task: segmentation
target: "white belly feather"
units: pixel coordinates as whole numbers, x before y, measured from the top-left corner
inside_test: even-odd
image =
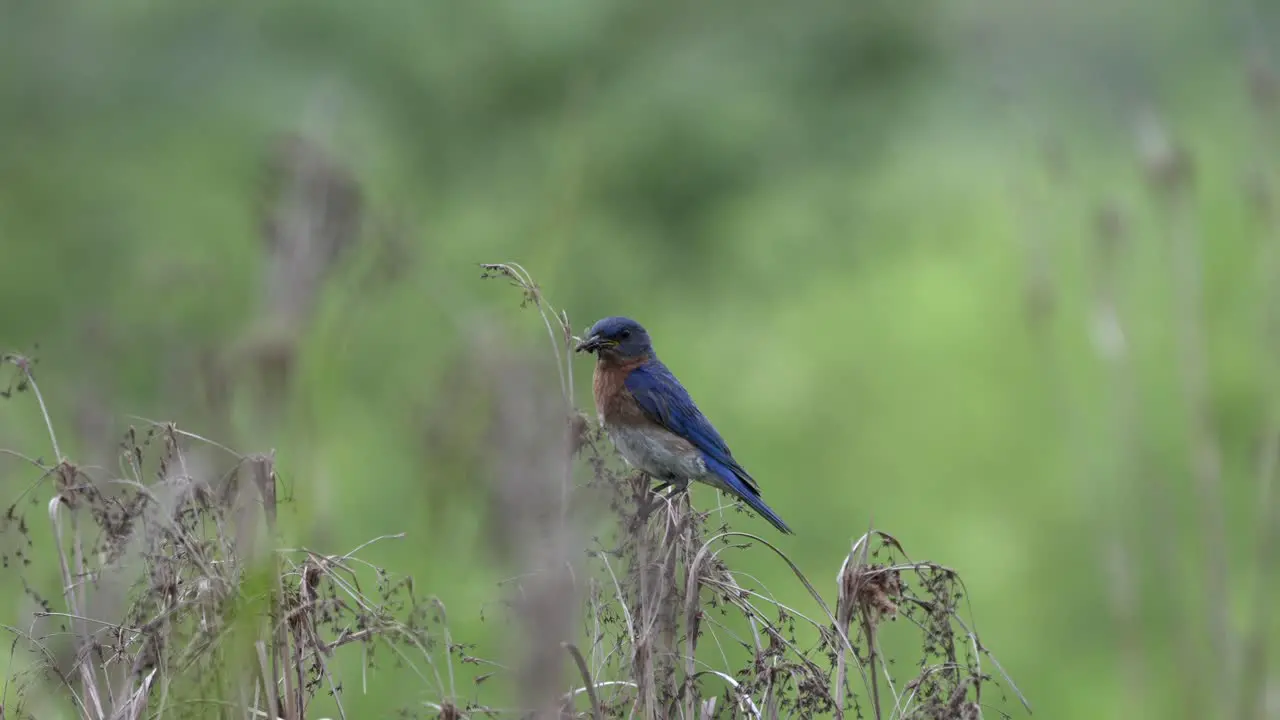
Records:
[[[619,425],[606,425],[605,428],[612,442],[628,464],[659,480],[670,481],[688,481],[701,479],[707,472],[706,464],[699,453],[689,448],[687,443],[666,432]]]

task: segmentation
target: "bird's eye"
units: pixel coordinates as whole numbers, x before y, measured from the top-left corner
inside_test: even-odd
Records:
[[[619,333],[619,337],[624,340],[629,339],[631,335],[631,331],[628,329],[624,329]]]

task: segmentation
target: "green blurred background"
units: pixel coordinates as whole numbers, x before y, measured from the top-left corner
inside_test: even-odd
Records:
[[[445,601],[455,637],[498,654],[500,624],[480,616],[505,571],[483,547],[491,534],[479,383],[468,375],[481,331],[507,333],[510,350],[546,361],[542,325],[512,290],[478,279],[477,261],[521,261],[579,331],[604,314],[636,317],[798,535],[777,541],[826,593],[851,541],[871,523],[896,535],[913,555],[951,565],[965,577],[982,637],[1044,717],[1220,717],[1186,702],[1217,684],[1209,670],[1191,685],[1177,658],[1191,648],[1204,668],[1222,665],[1207,630],[1215,601],[1225,607],[1233,647],[1254,635],[1254,582],[1278,587],[1257,556],[1259,457],[1273,428],[1277,346],[1265,328],[1275,294],[1280,223],[1265,211],[1280,148],[1280,116],[1269,111],[1280,19],[1276,3],[1173,0],[1074,2],[845,0],[654,2],[602,0],[171,2],[7,1],[0,17],[0,349],[38,353],[38,377],[69,455],[109,466],[113,441],[135,415],[171,420],[247,452],[275,448],[294,499],[284,519],[293,538],[338,553],[380,533],[409,533],[365,554]],[[276,317],[262,213],[273,201],[267,159],[283,133],[313,137],[360,189],[361,228],[299,312]],[[369,695],[347,680],[346,709],[357,717],[387,717],[428,697],[391,664],[371,674]],[[0,446],[47,457],[47,436],[30,396],[0,405]],[[1157,124],[1190,155],[1194,169],[1180,190],[1152,185],[1162,159]],[[787,601],[813,607],[777,559],[741,553],[740,562]],[[273,412],[239,380],[241,369],[282,365],[290,379]],[[1197,483],[1196,452],[1220,448],[1221,532]],[[0,618],[23,627],[29,611],[17,576],[6,570]],[[27,467],[3,461],[6,505],[34,479]],[[55,564],[27,571],[33,586],[58,587]],[[577,393],[589,412],[589,360],[577,360]],[[1191,275],[1179,275],[1179,242],[1195,248]],[[1197,356],[1204,357],[1204,412],[1196,412]],[[733,526],[770,533],[759,519],[728,515]],[[1262,666],[1274,699],[1280,675]],[[1225,576],[1203,571],[1221,558]]]

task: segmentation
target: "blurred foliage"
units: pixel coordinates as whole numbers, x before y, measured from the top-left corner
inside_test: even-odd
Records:
[[[1170,239],[1187,232],[1202,246],[1209,416],[1221,442],[1233,629],[1247,636],[1259,448],[1274,411],[1273,353],[1261,325],[1278,279],[1266,252],[1280,237],[1253,197],[1276,182],[1277,126],[1248,84],[1250,63],[1274,64],[1280,24],[1275,4],[1179,0],[1094,3],[940,2],[515,0],[468,3],[9,1],[0,31],[0,349],[29,352],[38,342],[42,385],[74,458],[106,465],[130,414],[169,419],[247,452],[276,448],[294,505],[283,519],[291,534],[336,553],[379,533],[409,532],[408,542],[373,550],[379,565],[413,575],[449,606],[455,636],[492,648],[501,629],[479,618],[505,569],[479,550],[487,535],[486,424],[493,390],[469,359],[497,336],[555,377],[540,324],[507,294],[476,280],[478,261],[519,259],[580,328],[606,313],[636,316],[798,535],[780,542],[813,578],[829,578],[869,520],[966,577],[982,635],[1036,706],[1057,717],[1171,717],[1194,692],[1176,666],[1182,634],[1204,653],[1204,593],[1187,591],[1203,550],[1179,345]],[[363,200],[359,240],[330,270],[311,314],[295,328],[271,325],[263,227],[270,149],[293,132],[310,138],[357,180]],[[1113,272],[1132,372],[1123,380],[1092,340],[1102,267],[1094,219],[1108,205],[1123,219],[1123,250]],[[1133,122],[1153,112],[1195,160],[1191,200],[1172,209],[1151,195]],[[1107,560],[1117,519],[1131,536],[1141,655],[1149,667],[1138,689],[1125,677]],[[368,696],[348,690],[347,711],[375,717],[423,699],[389,666],[371,674]],[[287,402],[271,413],[249,379],[266,337],[287,336]],[[25,396],[0,411],[0,446],[37,454],[46,439]],[[785,595],[786,569],[762,555],[745,568]],[[30,482],[23,467],[4,465],[10,495]],[[29,609],[18,589],[4,610],[17,626]],[[575,377],[579,403],[589,410],[587,361]],[[1126,432],[1116,403],[1130,391],[1136,407]]]

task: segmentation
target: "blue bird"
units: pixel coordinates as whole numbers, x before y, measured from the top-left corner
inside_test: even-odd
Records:
[[[593,385],[594,397],[600,421],[618,451],[629,464],[662,483],[655,491],[671,487],[673,496],[686,490],[691,480],[702,482],[740,499],[784,534],[794,532],[762,501],[757,483],[734,457],[723,439],[673,374],[656,356],[647,331],[636,321],[623,317],[609,317],[599,320],[576,347],[576,351],[597,354]]]

